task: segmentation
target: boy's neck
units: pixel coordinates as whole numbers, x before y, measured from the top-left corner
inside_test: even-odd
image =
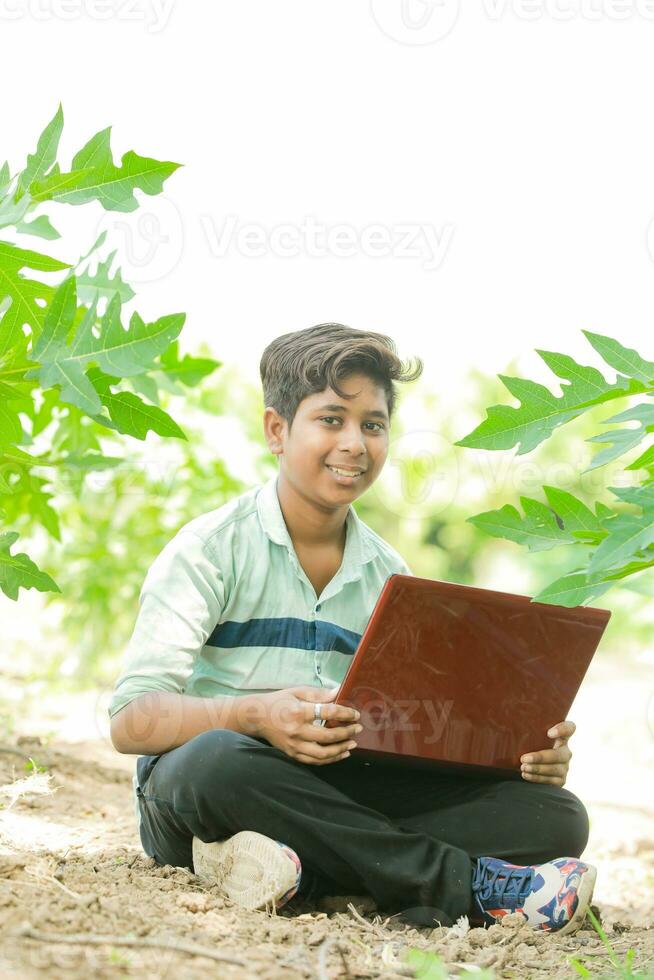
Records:
[[[346,519],[349,505],[344,505],[332,511],[322,510],[304,497],[294,488],[280,471],[277,481],[277,493],[284,520],[294,546],[305,547],[337,547],[344,548],[346,536]]]

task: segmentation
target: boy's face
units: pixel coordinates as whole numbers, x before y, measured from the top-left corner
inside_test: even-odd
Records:
[[[328,507],[348,504],[362,494],[375,481],[382,469],[388,453],[389,437],[388,407],[384,388],[364,374],[355,373],[339,381],[341,389],[355,398],[342,399],[331,387],[303,399],[299,405],[289,434],[288,423],[271,408],[265,408],[264,419],[266,437],[271,451],[280,456],[280,468],[293,487],[304,496],[319,500]],[[346,469],[350,475],[338,474],[336,468]]]

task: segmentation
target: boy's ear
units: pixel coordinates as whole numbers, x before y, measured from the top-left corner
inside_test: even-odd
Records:
[[[264,434],[270,451],[275,454],[281,454],[283,446],[283,439],[285,420],[273,407],[269,406],[265,408],[263,418]]]

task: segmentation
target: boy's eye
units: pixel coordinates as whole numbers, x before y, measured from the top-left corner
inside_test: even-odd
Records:
[[[366,422],[365,425],[370,425],[377,426],[380,431],[384,429],[383,423],[373,422]],[[337,417],[321,417],[320,421],[324,421],[326,422],[335,420],[340,422],[340,419]]]

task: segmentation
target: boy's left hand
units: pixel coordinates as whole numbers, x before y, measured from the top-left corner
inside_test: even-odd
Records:
[[[574,734],[577,725],[569,719],[553,726],[547,733],[549,737],[555,739],[553,747],[535,752],[529,752],[521,756],[521,763],[522,777],[531,782],[549,783],[554,785],[563,786],[567,778],[569,764],[572,754],[567,743],[569,738]]]

